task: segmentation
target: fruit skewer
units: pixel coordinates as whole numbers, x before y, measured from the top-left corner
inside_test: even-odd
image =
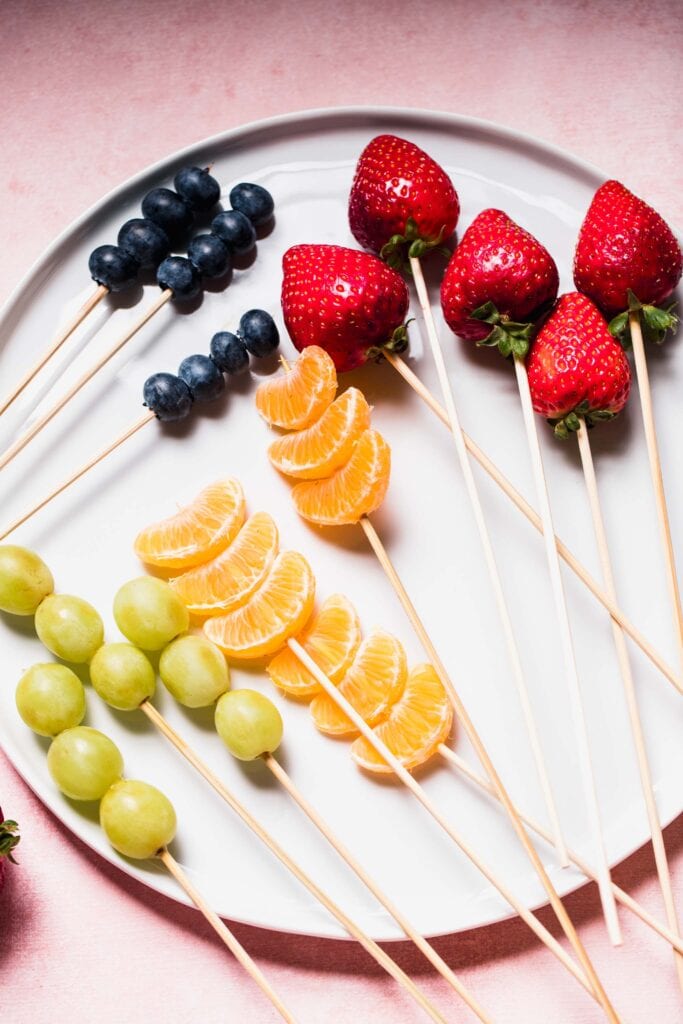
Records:
[[[528,360],[530,387],[535,411],[553,425],[556,436],[564,439],[576,434],[593,525],[605,586],[612,599],[616,601],[616,589],[595,472],[588,427],[618,415],[626,404],[630,392],[631,374],[628,361],[621,346],[612,336],[599,311],[589,299],[577,292],[561,297],[532,344]],[[617,623],[612,620],[612,631],[633,738],[655,862],[669,928],[680,937],[680,930],[663,836],[655,799],[652,776],[625,636]],[[675,961],[679,982],[683,987],[683,961],[678,954]]]

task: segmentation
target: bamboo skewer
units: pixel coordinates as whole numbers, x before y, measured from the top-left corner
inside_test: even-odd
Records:
[[[297,879],[336,919],[349,934],[359,942],[375,961],[409,993],[431,1019],[439,1024],[447,1024],[445,1019],[402,969],[329,897],[324,893],[234,796],[226,786],[185,742],[156,708],[147,700],[140,705],[140,709],[163,735],[198,772],[254,833]]]
[[[269,770],[310,820],[391,916],[431,964],[473,1011],[480,1021],[491,1024],[491,1019],[427,940],[417,931],[377,885],[348,850],[332,832],[320,816],[295,785],[278,760],[271,754],[263,754],[263,760]]]
[[[583,786],[590,822],[598,872],[598,885],[603,912],[611,942],[620,946],[622,939],[602,832],[602,826],[582,695],[562,578],[546,481],[525,363],[523,358],[514,353],[514,364],[542,523],[546,557],[560,633],[566,680],[574,719],[574,729],[579,751],[579,764],[583,779]]]
[[[680,928],[674,898],[667,856],[654,794],[653,783],[631,667],[624,635],[618,625],[612,619],[612,630],[634,742],[643,794],[647,813],[655,862],[664,904],[667,922],[672,931],[680,937]],[[578,443],[604,582],[610,596],[616,601],[616,590],[598,489],[589,436],[584,417],[579,417]],[[683,991],[683,958],[677,953],[675,963],[679,984]]]
[[[428,295],[420,259],[410,256],[410,265],[447,411],[448,420],[484,555],[512,670],[538,778],[554,837],[554,844],[562,867],[568,866],[568,856],[528,689],[517,643],[492,544],[467,450]]]
[[[105,296],[109,294],[109,289],[103,285],[99,285],[83,304],[73,318],[38,360],[21,379],[10,394],[0,405],[0,416],[11,406],[40,371],[51,359]]]
[[[662,938],[669,943],[676,952],[683,953],[683,941],[678,935],[662,924],[624,890],[612,881],[612,889],[616,899]],[[492,785],[486,778],[475,771],[467,762],[448,746],[443,744],[437,749],[441,755],[467,777],[497,800],[499,799]],[[542,838],[552,845],[552,834],[542,825],[518,808],[519,817]],[[569,849],[570,860],[587,877],[597,882],[597,872],[576,852]]]
[[[10,463],[14,458],[67,404],[124,346],[169,300],[173,298],[173,292],[169,289],[165,289],[145,312],[103,356],[42,416],[12,445],[0,456],[0,470]]]
[[[202,896],[191,883],[187,875],[165,847],[157,855],[168,871],[185,892],[195,906],[202,914],[221,940],[251,977],[277,1010],[282,1018],[289,1024],[296,1024],[296,1020],[277,995],[257,965],[234,935],[220,918],[208,905]]]

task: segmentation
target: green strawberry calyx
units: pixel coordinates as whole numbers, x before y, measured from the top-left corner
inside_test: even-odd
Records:
[[[16,863],[12,853],[20,841],[20,836],[17,834],[18,826],[17,822],[10,820],[5,820],[0,823],[0,858],[6,857],[12,863]]]
[[[512,355],[524,358],[528,351],[531,333],[534,328],[534,323],[518,323],[513,321],[505,314],[500,313],[493,302],[487,302],[470,313],[470,317],[491,325],[492,329],[488,335],[477,342],[477,346],[497,347],[500,353],[506,358]]]
[[[630,348],[632,344],[630,325],[630,314],[639,313],[644,341],[656,344],[662,344],[668,332],[675,332],[679,322],[679,317],[673,312],[676,302],[664,308],[641,303],[633,292],[629,288],[628,293],[629,305],[628,309],[614,317],[609,325],[610,332],[620,343],[624,349]]]
[[[409,342],[408,335],[408,327],[414,317],[402,324],[396,327],[388,341],[380,346],[373,346],[367,349],[366,355],[368,360],[372,360],[379,361],[382,357],[384,352],[387,351],[397,355],[405,351],[408,347]]]
[[[420,259],[428,250],[435,250],[450,258],[452,252],[446,247],[441,245],[445,229],[445,225],[436,237],[432,239],[421,237],[417,223],[413,218],[408,217],[403,234],[398,233],[393,235],[380,251],[380,256],[393,270],[410,272],[409,258]]]
[[[584,400],[571,411],[560,418],[546,420],[553,429],[555,437],[560,440],[567,440],[571,434],[579,430],[581,417],[585,420],[586,424],[589,429],[602,422],[615,418],[616,413],[605,410],[591,409],[588,401]]]

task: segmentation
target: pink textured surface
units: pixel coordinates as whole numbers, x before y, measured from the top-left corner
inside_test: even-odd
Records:
[[[255,118],[307,107],[356,103],[378,103],[430,107],[485,117],[536,134],[595,162],[642,194],[680,225],[683,219],[683,109],[671,83],[681,70],[683,27],[675,0],[567,0],[561,3],[432,0],[431,4],[354,0],[333,7],[322,0],[254,0],[250,4],[126,1],[116,3],[26,0],[3,7],[0,43],[0,146],[1,300],[56,233],[104,192],[155,159],[204,136]],[[6,812],[22,821],[21,861],[0,901],[0,988],[3,1006],[17,1023],[144,1021],[274,1021],[276,1016],[196,915],[149,892],[94,857],[42,808],[0,754],[0,799]],[[306,940],[240,927],[238,933],[303,1022],[405,1024],[423,1019],[416,1008],[352,945]],[[437,945],[499,1023],[507,1024],[586,1024],[603,1019],[597,1008],[516,922],[441,940]],[[610,993],[631,1024],[680,1020],[681,1005],[667,948],[625,912],[623,949],[609,948],[592,886],[567,902]],[[650,853],[642,850],[617,871],[615,879],[656,914],[662,911]],[[454,1020],[470,1019],[448,994],[409,946],[399,946],[396,954]],[[679,898],[683,901],[683,819],[666,832]]]

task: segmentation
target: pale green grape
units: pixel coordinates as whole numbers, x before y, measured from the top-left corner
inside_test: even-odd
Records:
[[[76,596],[59,594],[53,594],[46,597],[38,607],[35,617],[35,627],[39,638],[48,650],[63,660],[77,664],[89,662],[104,640],[104,630],[102,620],[95,608],[86,601]]]
[[[156,678],[154,670],[145,654],[131,643],[105,643],[95,654],[90,664],[90,676],[92,684],[98,695],[111,706],[119,710],[127,711],[137,709],[143,701],[153,695],[155,690]]]
[[[125,856],[136,859],[146,859],[154,856],[174,838],[177,822],[173,806],[166,796],[156,788],[144,782],[132,780],[123,780],[113,785],[103,797],[100,807],[100,822],[112,846]]]
[[[215,713],[216,728],[221,738],[232,754],[240,760],[252,760],[267,752],[275,751],[282,741],[283,727],[282,719],[276,706],[266,697],[259,692],[248,689],[241,689],[225,693],[218,701]]]
[[[157,578],[145,576],[128,581],[118,591],[114,600],[114,617],[121,632],[134,644],[146,650],[159,650],[189,627],[189,614],[183,603],[166,582]]]
[[[229,687],[230,681],[228,666],[225,657],[218,647],[204,637],[191,635],[176,638],[163,650],[159,664],[159,673],[163,682],[175,699],[185,706],[193,708],[204,707],[214,703]]]
[[[67,796],[73,799],[86,801],[99,800],[114,782],[120,780],[123,770],[123,759],[117,746],[104,734],[93,728],[79,726],[60,733],[53,741],[48,752],[47,762],[50,773],[57,786]]]
[[[54,591],[54,582],[50,570],[38,555],[28,549],[14,545],[0,545],[0,610],[22,616],[33,615],[43,599]]]
[[[15,698],[18,711],[25,724],[35,732],[43,736],[54,736],[63,731],[79,725],[85,715],[86,705],[84,688],[80,680],[70,668],[55,662],[35,664],[21,678],[17,686]]]

